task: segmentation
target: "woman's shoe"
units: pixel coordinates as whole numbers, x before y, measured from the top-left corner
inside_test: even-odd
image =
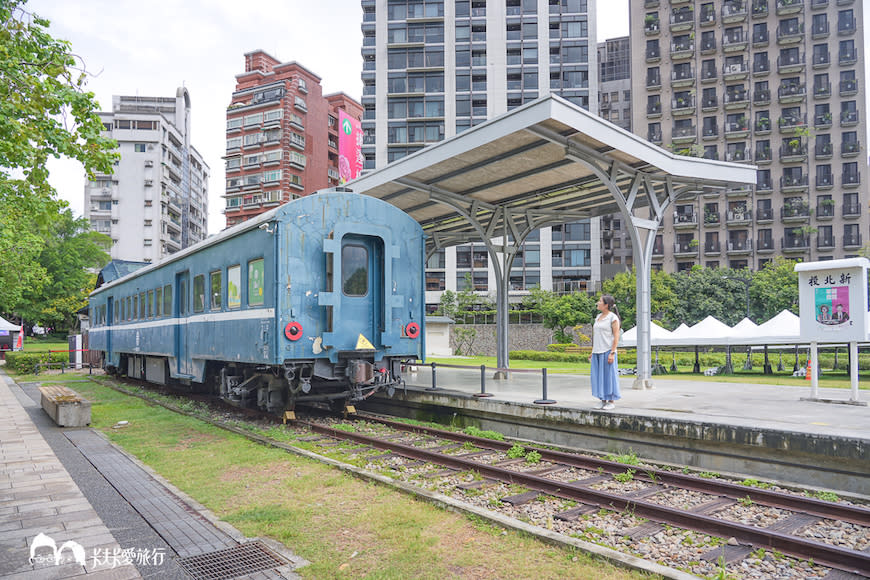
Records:
[[[615,407],[614,403],[610,402],[609,402],[605,404],[604,404],[602,408],[604,410],[611,410],[615,408]]]
[[[599,410],[604,409],[606,404],[604,400],[600,400],[594,407],[594,409]]]

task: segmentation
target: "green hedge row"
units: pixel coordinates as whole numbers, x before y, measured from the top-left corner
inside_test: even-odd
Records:
[[[69,361],[69,354],[65,352],[50,353],[46,352],[7,352],[5,356],[6,363],[6,367],[14,372],[22,374],[30,374],[34,372],[37,364],[54,363],[61,363]]]

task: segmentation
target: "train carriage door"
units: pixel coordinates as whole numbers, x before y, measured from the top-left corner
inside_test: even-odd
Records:
[[[175,284],[176,288],[175,294],[174,315],[176,320],[175,331],[175,354],[177,365],[176,371],[178,375],[187,375],[191,374],[188,348],[188,327],[187,323],[188,309],[189,281],[189,271],[176,274]]]
[[[334,322],[336,332],[345,337],[344,349],[352,350],[359,346],[361,349],[381,347],[380,340],[383,327],[383,244],[380,239],[372,236],[347,235],[342,239],[341,250],[341,297],[340,318]],[[365,341],[360,340],[359,335],[363,337]]]
[[[115,320],[114,315],[114,301],[113,297],[108,297],[107,302],[106,325],[106,354],[107,360],[112,360],[112,333],[113,325]]]

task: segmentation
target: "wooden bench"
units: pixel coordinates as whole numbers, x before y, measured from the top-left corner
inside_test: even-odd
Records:
[[[57,425],[63,427],[83,427],[89,425],[91,421],[91,403],[67,387],[59,385],[38,387],[41,394],[41,406]]]

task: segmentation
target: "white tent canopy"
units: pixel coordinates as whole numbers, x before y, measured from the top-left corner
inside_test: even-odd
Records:
[[[20,325],[17,325],[10,322],[1,317],[0,318],[0,331],[20,331]]]
[[[671,333],[655,324],[652,325],[651,346],[732,346],[805,344],[809,342],[800,338],[799,317],[787,310],[786,309],[762,325],[757,325],[746,317],[732,328],[711,316],[690,327],[682,324]],[[627,347],[633,347],[637,345],[636,328],[632,328],[623,334],[621,345]]]

